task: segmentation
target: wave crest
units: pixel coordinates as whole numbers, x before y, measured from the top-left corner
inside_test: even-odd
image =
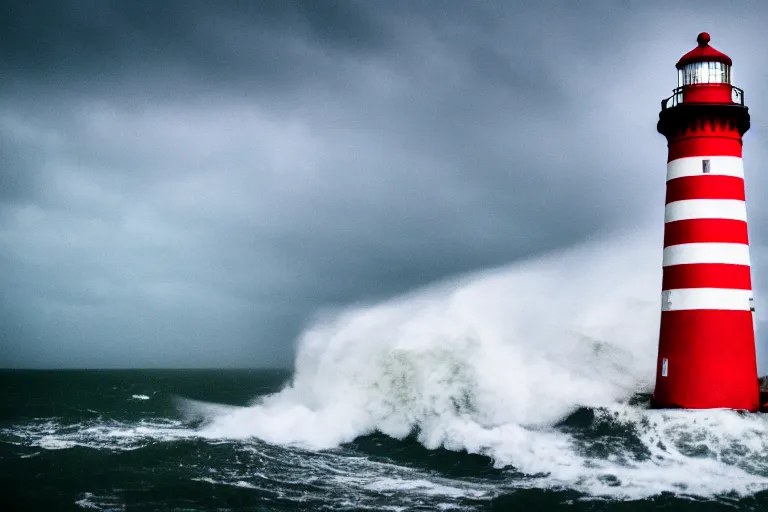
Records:
[[[610,243],[593,244],[525,263],[438,284],[413,294],[370,306],[353,307],[315,324],[300,339],[293,382],[286,389],[253,405],[215,418],[206,431],[220,435],[255,436],[271,442],[298,444],[314,448],[331,448],[377,430],[399,439],[416,430],[425,446],[463,448],[474,446],[479,432],[501,429],[550,426],[581,406],[605,406],[624,400],[640,390],[649,390],[655,365],[658,318],[658,265],[650,244],[626,236]]]

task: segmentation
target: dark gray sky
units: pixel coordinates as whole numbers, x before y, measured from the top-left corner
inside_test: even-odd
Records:
[[[768,276],[767,133],[768,66],[766,62],[768,5],[760,1],[673,2],[617,1],[470,2],[466,1],[256,1],[55,1],[5,2],[0,10],[0,367],[289,366],[296,336],[317,309],[386,297],[456,273],[498,265],[612,231],[648,224],[662,230],[666,144],[655,128],[660,102],[676,84],[675,63],[703,29],[711,33],[713,46],[733,57],[735,83],[744,89],[754,123],[744,142],[755,282],[759,291]]]

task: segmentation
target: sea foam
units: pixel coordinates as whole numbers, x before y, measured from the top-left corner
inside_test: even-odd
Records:
[[[506,267],[443,282],[411,294],[373,305],[359,305],[322,317],[300,337],[293,380],[286,388],[247,407],[209,413],[200,435],[217,438],[259,438],[271,443],[315,449],[333,448],[375,431],[400,439],[414,432],[425,447],[464,450],[489,456],[497,467],[511,467],[537,478],[525,479],[526,485],[570,487],[592,495],[635,498],[664,492],[707,495],[729,492],[748,493],[768,487],[768,461],[765,457],[768,425],[761,416],[744,417],[732,411],[681,412],[655,411],[627,404],[631,395],[652,390],[660,309],[661,241],[650,235],[637,233],[594,242]],[[635,451],[599,438],[606,448],[594,451],[594,442],[556,425],[574,411],[585,406],[596,412],[595,422],[612,422],[643,444]]]

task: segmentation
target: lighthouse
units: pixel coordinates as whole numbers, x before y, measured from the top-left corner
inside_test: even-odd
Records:
[[[742,137],[751,124],[742,90],[732,85],[731,58],[709,46],[710,36],[705,31],[697,37],[698,46],[677,61],[678,86],[670,97],[662,100],[657,129],[668,141],[660,331],[655,390],[652,397],[653,407],[697,409],[726,408],[756,411],[760,407],[753,322],[753,298],[751,285],[742,147]]]

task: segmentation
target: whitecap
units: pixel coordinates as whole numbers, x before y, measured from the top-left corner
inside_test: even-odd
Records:
[[[330,449],[377,431],[399,439],[417,431],[418,439],[428,449],[444,448],[486,455],[499,467],[512,467],[529,477],[507,481],[507,486],[566,487],[594,496],[636,500],[665,492],[694,496],[712,496],[726,493],[751,494],[768,488],[767,425],[762,416],[742,416],[728,411],[688,412],[651,411],[626,404],[635,393],[650,391],[654,376],[660,308],[659,234],[601,240],[567,251],[498,270],[467,276],[379,304],[353,307],[321,318],[300,337],[293,382],[280,392],[260,399],[254,406],[216,410],[213,405],[187,403],[188,408],[203,410],[207,420],[198,433],[212,439],[247,439],[255,437],[276,444],[315,450]],[[605,456],[590,454],[590,442],[556,426],[559,421],[581,407],[592,408],[623,423],[642,446],[641,455],[619,447]],[[709,448],[706,454],[686,446],[697,435]]]

